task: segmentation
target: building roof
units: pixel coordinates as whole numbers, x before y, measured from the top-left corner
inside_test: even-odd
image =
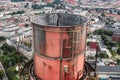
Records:
[[[120,29],[119,29],[115,31],[113,35],[120,35]]]
[[[119,74],[120,76],[120,66],[101,66],[97,65],[97,69],[96,67],[97,71],[97,73],[106,74]],[[87,61],[91,66],[95,69],[95,61]]]
[[[92,48],[96,49],[97,48],[97,44],[99,43],[95,42],[90,42],[90,48]]]
[[[120,66],[97,66],[97,72],[99,73],[112,74],[120,74]]]
[[[120,80],[120,77],[111,77],[112,80]]]

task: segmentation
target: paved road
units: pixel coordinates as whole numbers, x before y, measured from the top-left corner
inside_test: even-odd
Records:
[[[0,60],[0,69],[2,69],[4,73],[5,77],[4,75],[3,80],[8,80],[7,76],[5,72],[5,70]]]

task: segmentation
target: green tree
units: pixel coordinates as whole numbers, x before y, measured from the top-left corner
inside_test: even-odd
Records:
[[[26,12],[22,10],[23,11],[17,11],[16,14],[22,14]]]
[[[99,35],[104,34],[104,30],[100,29],[93,32],[94,33]]]
[[[30,25],[26,23],[25,26],[26,27],[28,27]]]
[[[3,51],[4,52],[11,52],[17,50],[15,48],[10,46],[6,43],[4,43],[1,47],[1,48]]]
[[[106,14],[102,13],[101,16],[105,17],[105,15]]]
[[[12,65],[13,67],[15,65],[17,61],[15,57],[11,57]]]
[[[110,50],[110,51],[112,55],[112,57],[115,57],[116,56],[116,52],[112,50]]]
[[[7,68],[11,65],[9,65],[10,61],[11,61],[9,57],[5,56],[4,59],[3,64],[4,68],[8,69]]]
[[[117,64],[120,65],[120,59],[117,59]]]
[[[23,11],[16,11],[15,13],[15,11],[10,14],[10,15],[21,14],[25,13],[25,11],[21,10]]]
[[[107,49],[111,49],[113,48],[109,45],[107,45]]]
[[[117,54],[119,54],[120,56],[120,48],[117,49]]]
[[[108,38],[103,34],[102,33],[101,38],[104,40]]]
[[[112,47],[117,47],[117,43],[110,41],[109,45]]]
[[[3,53],[4,55],[8,55],[10,53],[6,50],[8,49],[3,49]]]
[[[45,6],[48,7],[53,7],[54,9],[55,5],[54,3],[49,3]]]
[[[102,52],[100,53],[99,53],[98,57],[103,58],[108,58],[108,56],[106,52]]]
[[[32,7],[34,9],[40,9],[39,5],[37,4],[33,4]]]
[[[120,39],[117,43],[120,48]]]
[[[91,45],[90,44],[89,40],[87,43],[87,46]]]
[[[27,8],[29,5],[29,3],[26,3],[24,7]]]
[[[3,41],[7,39],[3,36],[0,36],[0,41]]]
[[[110,36],[114,35],[113,34],[113,31],[108,31],[104,30],[104,34]]]
[[[4,74],[3,70],[0,70],[0,79],[3,79]]]
[[[54,0],[53,4],[61,4],[61,1],[59,0]]]

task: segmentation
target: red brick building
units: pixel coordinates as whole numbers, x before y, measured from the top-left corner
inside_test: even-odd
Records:
[[[5,7],[4,6],[0,6],[0,10],[5,10]]]
[[[90,42],[90,48],[95,49],[97,49],[98,45],[98,42]]]
[[[64,0],[66,3],[74,5],[77,4],[76,0]]]
[[[55,0],[44,0],[45,3],[51,3]]]
[[[117,41],[115,42],[120,41],[120,29],[119,29],[113,33],[112,37],[112,41]]]

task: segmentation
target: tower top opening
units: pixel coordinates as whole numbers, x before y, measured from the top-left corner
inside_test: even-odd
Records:
[[[49,26],[56,27],[66,27],[75,26],[79,26],[87,22],[87,18],[79,15],[64,13],[50,13],[46,14],[44,13],[40,13],[42,14],[38,14],[33,17],[32,17],[31,21],[34,23],[38,24],[39,25]]]

